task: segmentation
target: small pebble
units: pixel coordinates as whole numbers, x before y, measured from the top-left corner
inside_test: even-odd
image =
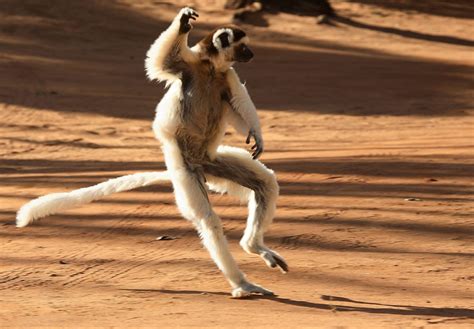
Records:
[[[316,23],[320,25],[323,24],[328,24],[329,22],[329,17],[326,15],[321,15],[316,18]]]
[[[421,199],[417,198],[407,198],[403,200],[407,201],[423,201]]]
[[[170,240],[174,240],[177,238],[175,237],[164,235],[165,236],[160,236],[155,239],[157,241]]]

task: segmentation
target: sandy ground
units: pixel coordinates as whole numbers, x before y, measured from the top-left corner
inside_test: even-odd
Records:
[[[260,259],[246,254],[237,245],[245,224],[246,208],[227,196],[212,196],[216,211],[221,215],[233,253],[248,277],[280,294],[276,298],[229,299],[229,287],[204,250],[190,223],[181,218],[174,204],[171,187],[166,184],[111,196],[104,200],[48,218],[31,227],[17,229],[14,225],[15,211],[26,201],[44,194],[87,186],[127,173],[164,169],[163,158],[150,126],[155,105],[163,93],[163,86],[145,80],[142,61],[149,45],[184,2],[136,1],[30,1],[2,0],[0,10],[0,327],[185,327],[254,328],[470,328],[474,327],[473,158],[473,37],[472,6],[469,1],[442,2],[434,8],[416,7],[400,10],[394,1],[333,1],[343,18],[333,26],[317,25],[314,17],[279,13],[259,18],[257,26],[246,26],[256,53],[255,62],[237,67],[259,109],[267,148],[261,160],[277,172],[281,188],[278,212],[266,242],[286,257],[292,270],[285,275],[266,267]],[[193,1],[201,16],[192,35],[195,41],[214,26],[229,21],[230,13],[219,9],[219,1]],[[226,143],[245,147],[243,138],[230,131]],[[175,236],[177,240],[155,241],[161,235]]]

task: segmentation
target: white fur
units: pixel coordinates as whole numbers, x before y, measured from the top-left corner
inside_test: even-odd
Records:
[[[259,120],[255,105],[253,103],[244,84],[241,83],[239,78],[235,70],[232,68],[228,70],[227,77],[232,96],[231,103],[233,107],[240,115],[248,127],[249,128],[254,130],[257,134],[261,135],[261,129]]]
[[[228,81],[232,96],[231,102],[232,106],[239,115],[236,115],[231,112],[228,119],[238,132],[252,131],[255,135],[256,142],[263,148],[264,144],[261,131],[260,123],[255,105],[252,101],[244,84],[241,83],[236,71],[232,68],[229,68],[227,75],[227,81]]]
[[[155,135],[161,142],[167,168],[166,172],[141,173],[119,177],[91,187],[84,188],[67,193],[57,193],[44,196],[29,202],[20,209],[17,216],[17,227],[24,227],[36,219],[98,199],[110,194],[169,180],[172,182],[177,205],[182,215],[194,224],[212,258],[230,283],[233,297],[242,297],[253,293],[272,294],[268,290],[247,281],[244,274],[240,271],[228,248],[219,217],[214,212],[207,196],[206,188],[222,193],[228,193],[248,202],[249,214],[245,231],[240,244],[246,252],[260,255],[267,265],[272,267],[281,264],[282,258],[275,252],[264,245],[263,236],[273,218],[278,194],[278,186],[274,173],[257,160],[253,160],[250,154],[245,150],[227,146],[218,146],[223,138],[227,120],[239,131],[246,135],[251,130],[258,143],[263,144],[260,125],[256,109],[246,89],[234,69],[230,68],[232,62],[226,62],[221,68],[227,67],[227,80],[230,88],[232,108],[223,108],[226,113],[220,127],[220,134],[209,146],[208,153],[211,158],[231,161],[253,172],[264,185],[265,207],[257,204],[255,192],[234,182],[206,174],[207,188],[201,176],[189,172],[189,163],[185,164],[175,136],[181,122],[179,116],[180,102],[183,98],[180,77],[164,70],[163,63],[172,46],[178,41],[180,46],[180,55],[184,61],[195,61],[203,50],[198,45],[190,49],[187,45],[187,34],[179,35],[179,21],[182,13],[189,13],[190,8],[183,8],[173,21],[171,25],[150,47],[145,63],[147,74],[150,79],[166,80],[170,88],[157,106],[153,128]],[[214,34],[213,43],[219,41],[216,35],[225,31],[233,37],[231,29],[221,29]]]
[[[229,43],[232,44],[234,39],[234,35],[232,30],[228,28],[220,28],[222,29],[218,29],[214,34],[212,40],[214,46],[219,50],[223,49],[221,41],[219,38],[220,35],[224,33],[226,33],[228,36]]]
[[[93,186],[64,193],[55,193],[43,196],[33,200],[22,206],[17,214],[16,223],[17,227],[24,227],[31,223],[35,220],[65,210],[87,203],[94,201],[114,193],[131,190],[140,187],[145,186],[159,182],[169,180],[168,172],[150,172],[148,173],[139,173],[115,178]]]
[[[163,65],[167,54],[170,52],[174,42],[178,39],[180,44],[180,48],[181,54],[186,61],[195,61],[196,57],[195,53],[187,47],[188,33],[179,36],[180,19],[183,14],[189,14],[193,9],[186,7],[180,11],[171,24],[171,26],[160,35],[151,46],[146,55],[145,65],[147,77],[151,80],[165,81],[172,82],[180,78],[168,72],[163,69]]]

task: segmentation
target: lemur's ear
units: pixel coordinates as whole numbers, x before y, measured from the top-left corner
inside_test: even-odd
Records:
[[[213,45],[218,49],[223,49],[229,47],[231,43],[232,43],[234,38],[232,30],[228,28],[223,28],[216,31],[213,36]]]
[[[223,49],[224,48],[229,47],[230,45],[229,39],[229,35],[228,34],[224,32],[225,33],[221,33],[218,37],[221,43]]]

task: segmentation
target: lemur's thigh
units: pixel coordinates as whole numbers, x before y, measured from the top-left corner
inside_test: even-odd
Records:
[[[179,209],[185,218],[194,222],[209,217],[212,212],[212,208],[209,202],[207,192],[202,179],[192,171],[185,169],[177,170],[172,172],[172,182],[175,194],[176,202]]]
[[[173,185],[176,202],[180,211],[185,218],[194,221],[208,217],[212,213],[212,209],[208,197],[203,175],[199,175],[184,159],[181,151],[176,142],[172,141],[167,141],[163,143],[163,149],[167,168]]]
[[[243,240],[252,244],[263,244],[263,233],[268,226],[272,221],[275,209],[276,200],[278,196],[278,184],[272,171],[264,166],[259,160],[253,160],[249,153],[242,149],[226,146],[221,146],[218,150],[217,155],[214,160],[204,165],[203,168],[210,188],[219,192],[227,192],[249,202],[249,215],[247,228]]]
[[[245,150],[239,148],[226,146],[220,146],[217,152],[217,155],[214,160],[202,166],[206,175],[209,187],[218,192],[226,192],[230,194],[241,198],[241,200],[248,200],[251,192],[254,191],[256,202],[262,206],[270,202],[274,202],[278,191],[278,185],[275,177],[272,171],[267,168],[258,160],[253,160],[249,153]]]

